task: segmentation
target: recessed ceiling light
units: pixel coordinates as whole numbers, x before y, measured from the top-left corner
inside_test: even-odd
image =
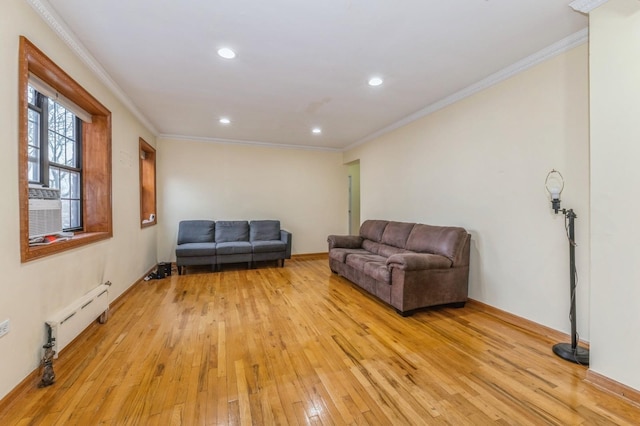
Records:
[[[236,54],[232,49],[228,48],[224,47],[226,48],[220,48],[217,52],[220,57],[227,59],[232,59],[236,57]]]
[[[322,132],[321,128],[315,127],[317,128],[313,128],[312,131],[313,134],[321,134]]]
[[[223,124],[227,125],[225,124],[230,124],[230,119],[225,117],[219,119],[219,123]]]
[[[383,79],[379,77],[373,77],[369,79],[368,84],[371,86],[378,86],[382,85],[383,81]]]

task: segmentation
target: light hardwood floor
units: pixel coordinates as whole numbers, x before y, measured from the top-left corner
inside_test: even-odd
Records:
[[[406,319],[344,279],[330,273],[326,258],[300,258],[288,261],[283,269],[267,264],[253,270],[227,268],[220,273],[192,270],[186,275],[139,283],[117,302],[106,325],[94,324],[68,347],[54,364],[58,382],[49,388],[37,389],[37,378],[9,403],[1,405],[0,424],[70,425],[127,424],[153,425],[274,424],[361,424],[384,425],[430,424],[471,425],[500,424],[640,424],[640,408],[584,382],[586,368],[561,360],[551,353],[552,339],[508,323],[473,303],[462,309],[443,308],[420,312]]]

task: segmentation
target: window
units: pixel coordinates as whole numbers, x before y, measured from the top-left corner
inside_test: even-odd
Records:
[[[156,152],[154,148],[141,138],[139,140],[139,154],[140,158],[139,162],[140,172],[140,198],[141,206],[140,213],[141,227],[143,228],[157,224],[156,209]]]
[[[19,73],[19,182],[21,260],[25,262],[112,237],[111,172],[111,113],[98,101],[30,42],[22,36],[20,40]],[[59,188],[66,217],[62,226],[76,233],[72,239],[42,246],[29,246],[29,183],[38,183]],[[30,88],[29,81],[35,81],[52,90],[54,97],[36,83]],[[69,106],[76,106],[78,110]]]
[[[81,199],[82,170],[81,165],[81,145],[82,121],[69,109],[36,90],[33,86],[29,85],[27,90],[28,108],[28,176],[29,184],[38,184],[60,190],[62,225],[64,231],[82,230]]]

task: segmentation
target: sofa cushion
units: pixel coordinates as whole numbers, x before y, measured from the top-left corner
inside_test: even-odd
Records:
[[[243,254],[252,253],[252,248],[251,243],[247,242],[235,241],[237,242],[225,242],[216,244],[216,250],[218,255]]]
[[[392,246],[381,244],[378,249],[378,254],[385,257],[389,257],[396,254],[408,253],[412,252],[405,249],[404,249]]]
[[[330,250],[329,254],[329,258],[330,258],[343,263],[346,261],[346,257],[351,254],[368,254],[369,252],[363,249],[357,249],[339,248],[335,248]]]
[[[379,262],[373,261],[375,262],[369,262],[365,264],[363,272],[367,275],[379,281],[389,284],[391,283],[391,272],[389,268],[384,264]]]
[[[364,239],[362,242],[362,248],[367,251],[374,254],[379,254],[381,244],[372,240]]]
[[[442,269],[446,269],[452,267],[452,260],[442,255],[427,253],[417,253],[409,252],[390,256],[387,260],[386,264],[391,268],[397,268],[408,271],[415,270]]]
[[[215,222],[208,220],[187,220],[179,222],[178,238],[177,243],[178,245],[186,243],[197,243],[214,242],[214,236]]]
[[[257,241],[280,240],[280,221],[276,220],[255,220],[250,222],[250,241]]]
[[[375,242],[380,242],[383,234],[384,230],[388,223],[388,221],[382,220],[367,220],[360,226],[360,234],[363,238],[371,240]]]
[[[286,243],[279,241],[252,241],[251,243],[253,252],[257,253],[278,252],[286,250]]]
[[[355,253],[347,255],[346,264],[358,270],[363,271],[366,263],[372,262],[376,262],[380,264],[386,265],[386,259],[385,257],[372,254],[364,254]]]
[[[391,221],[387,225],[384,230],[383,234],[381,238],[381,243],[388,245],[394,246],[400,248],[405,248],[408,237],[413,229],[414,225],[413,223],[395,222]]]
[[[216,243],[221,243],[241,241],[249,242],[249,225],[247,221],[217,221],[215,227],[215,239]]]
[[[407,241],[406,248],[412,251],[423,253],[441,254],[453,261],[457,253],[462,247],[466,239],[467,234],[465,229],[458,227],[443,227],[420,224],[416,224],[411,232]]]
[[[216,243],[210,242],[206,243],[185,243],[181,244],[176,247],[176,256],[179,257],[207,256],[212,256],[216,255]]]

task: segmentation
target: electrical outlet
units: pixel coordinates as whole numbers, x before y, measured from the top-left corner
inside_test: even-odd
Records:
[[[10,321],[11,320],[7,319],[0,323],[0,337],[1,337],[7,334],[10,330]]]

